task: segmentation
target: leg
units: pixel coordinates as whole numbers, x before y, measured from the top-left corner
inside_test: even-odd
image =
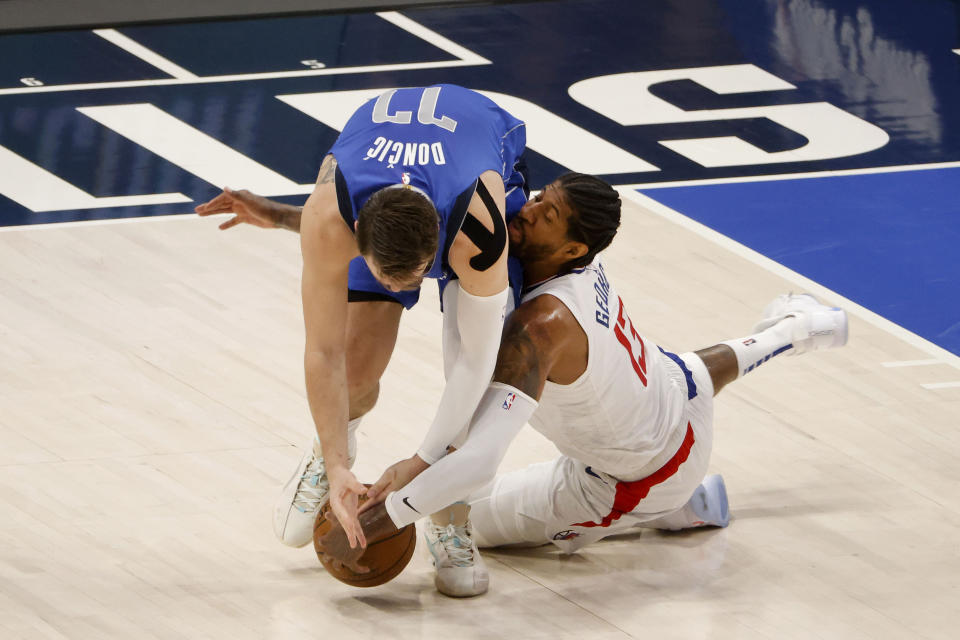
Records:
[[[679,530],[709,526],[726,527],[729,523],[729,508],[725,484],[721,475],[715,474],[706,477],[684,506],[670,514],[651,520],[646,521],[639,525],[644,528],[671,530]]]
[[[539,546],[551,542],[546,534],[547,524],[543,521],[549,508],[537,509],[533,517],[523,513],[521,505],[530,499],[539,497],[544,504],[553,496],[554,476],[560,472],[556,469],[562,459],[558,460],[531,465],[523,469],[497,476],[494,480],[471,494],[467,499],[471,506],[471,516],[475,541],[479,547],[526,547]]]
[[[351,261],[345,344],[346,369],[349,401],[348,452],[351,464],[356,455],[356,433],[361,417],[375,405],[379,391],[379,381],[390,359],[396,340],[402,310],[416,303],[420,291],[389,292],[374,279],[362,258]],[[275,535],[286,545],[296,547],[306,546],[312,539],[313,524],[317,513],[326,500],[329,489],[322,452],[315,435],[294,472],[283,488],[276,503],[273,523]]]
[[[494,482],[470,496],[475,541],[481,546],[531,546],[551,542],[563,551],[570,553],[585,545],[611,535],[628,531],[647,522],[675,512],[689,502],[704,479],[712,447],[713,392],[712,377],[702,359],[692,352],[679,355],[689,370],[698,393],[686,403],[682,419],[686,434],[678,449],[666,453],[661,467],[636,480],[625,482],[568,457],[498,476]]]
[[[706,367],[712,381],[715,395],[727,384],[737,379],[738,375],[738,362],[734,350],[726,344],[719,344],[694,352],[703,362]]]
[[[737,378],[737,361],[733,350],[724,343],[693,353],[685,353],[680,356],[691,371],[700,393],[688,402],[683,417],[692,428],[696,443],[687,461],[682,465],[678,476],[670,479],[664,488],[674,497],[673,508],[668,501],[653,505],[641,503],[644,508],[631,514],[640,521],[638,527],[674,530],[706,526],[726,527],[729,522],[729,509],[724,481],[720,475],[703,476],[707,471],[713,436],[713,398],[719,387]],[[706,384],[707,376],[713,383],[713,395],[709,394]],[[659,515],[654,512],[658,509],[663,510]],[[702,479],[698,486],[693,484]]]
[[[730,340],[696,352],[707,368],[713,382],[715,395],[727,384],[758,367],[773,357],[783,353],[797,354],[819,349],[843,346],[847,340],[847,320],[845,312],[840,309],[827,307],[808,294],[778,296],[764,311],[765,319],[754,328],[757,333],[740,339]]]
[[[469,597],[483,594],[487,591],[489,584],[489,573],[473,539],[473,527],[470,519],[472,507],[465,503],[456,503],[432,515],[425,524],[425,539],[436,569],[435,584],[439,592],[452,597]]]
[[[531,547],[552,543],[568,554],[613,532],[608,528],[584,528],[573,523],[601,520],[614,503],[616,480],[606,474],[589,471],[583,463],[562,455],[554,461],[534,464],[520,470],[500,475],[490,484],[469,496],[475,542],[482,547]]]
[[[348,304],[346,347],[346,364],[349,399],[348,452],[351,465],[356,455],[356,433],[361,417],[373,408],[379,392],[379,380],[389,361],[395,344],[403,306],[394,301],[379,301],[352,302]],[[298,466],[282,490],[275,506],[274,531],[279,540],[288,546],[301,547],[311,543],[315,516],[326,500],[329,488],[320,443],[314,435]]]
[[[419,289],[399,292],[390,292],[373,276],[363,258],[358,256],[351,261],[349,270],[346,339],[346,367],[349,401],[349,420],[354,421],[373,409],[379,394],[379,381],[391,357],[396,341],[402,311],[413,307],[419,299]]]
[[[785,294],[779,296],[764,309],[764,318],[754,329],[757,333],[743,338],[725,341],[721,344],[733,349],[737,362],[737,377],[745,375],[779,354],[784,353],[795,355],[815,350],[840,347],[846,344],[848,335],[848,325],[846,313],[841,309],[821,304],[810,294]]]
[[[363,416],[373,408],[379,395],[379,381],[388,364],[395,346],[403,305],[393,301],[371,301],[367,302],[352,302],[348,304],[346,347],[346,364],[349,401],[349,419],[354,420]]]

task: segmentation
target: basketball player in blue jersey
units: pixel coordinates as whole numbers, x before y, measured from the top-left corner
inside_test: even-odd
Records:
[[[508,300],[507,220],[528,199],[519,161],[525,146],[525,125],[481,94],[450,84],[388,91],[364,104],[353,114],[321,165],[315,188],[301,210],[229,189],[196,210],[201,215],[232,211],[238,216],[220,227],[224,229],[244,220],[257,224],[257,207],[273,216],[273,225],[299,228],[303,258],[302,296],[306,335],[304,363],[308,399],[317,437],[281,494],[275,513],[274,530],[283,543],[299,547],[310,543],[316,513],[329,496],[330,506],[354,545],[366,544],[356,514],[359,494],[365,491],[350,470],[355,454],[355,433],[362,416],[374,406],[379,392],[379,380],[392,354],[402,309],[415,305],[424,278],[439,279],[444,316],[445,387],[435,418],[419,450],[395,470],[400,478],[412,477],[441,458],[464,429],[492,375]]]

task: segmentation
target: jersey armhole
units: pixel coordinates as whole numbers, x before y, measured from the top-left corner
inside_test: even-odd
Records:
[[[339,164],[335,169],[335,184],[338,208],[339,212],[351,233],[355,235],[355,225],[356,217],[354,214],[352,203],[346,181],[340,169]]]

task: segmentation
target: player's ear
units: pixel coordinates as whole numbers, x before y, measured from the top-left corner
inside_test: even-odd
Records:
[[[586,255],[589,251],[589,247],[584,243],[576,241],[569,241],[564,248],[564,252],[569,260],[574,260]]]

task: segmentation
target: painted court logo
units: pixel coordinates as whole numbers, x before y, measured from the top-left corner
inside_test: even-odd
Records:
[[[506,396],[502,406],[503,410],[509,410],[512,406],[512,405],[516,398],[516,394],[510,391]]]

